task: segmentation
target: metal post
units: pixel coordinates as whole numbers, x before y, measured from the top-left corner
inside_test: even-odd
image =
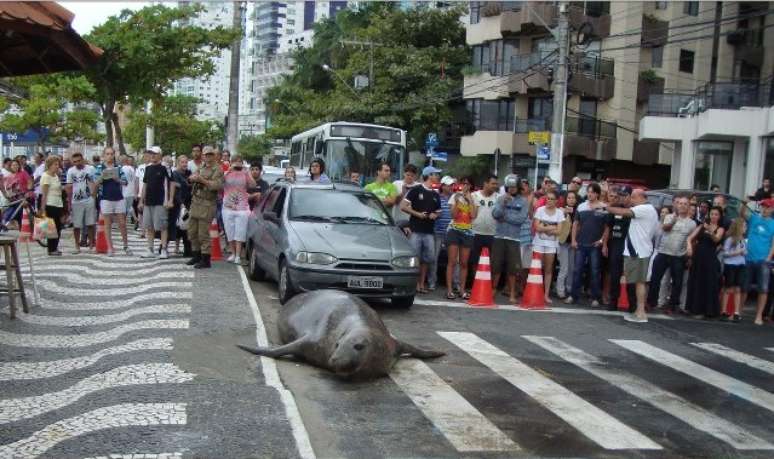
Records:
[[[228,116],[229,121],[227,129],[227,133],[226,144],[232,155],[238,154],[239,111],[239,84],[240,62],[242,35],[240,34],[231,45],[230,79],[229,86]],[[232,23],[234,30],[240,30],[242,21],[242,3],[236,0],[233,4],[233,11]]]
[[[152,124],[148,124],[146,127],[146,150],[149,150],[153,145],[155,141],[155,132],[154,128]],[[146,102],[146,113],[150,116],[153,110],[153,103],[151,99]]]
[[[494,175],[499,177],[499,162],[501,154],[501,150],[497,147],[494,151]]]
[[[568,4],[562,1],[559,5],[559,17],[557,31],[557,38],[559,54],[556,74],[554,81],[552,136],[551,141],[551,160],[549,168],[549,176],[561,184],[563,179],[562,175],[564,120],[566,113],[566,106],[568,52],[569,45],[568,34]]]
[[[539,174],[539,153],[541,146],[541,144],[536,142],[535,145],[536,145],[535,156],[536,160],[535,165],[535,180],[533,190],[536,191],[538,186]]]

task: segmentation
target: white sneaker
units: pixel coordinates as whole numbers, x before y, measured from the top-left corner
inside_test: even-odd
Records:
[[[628,313],[623,315],[624,320],[629,322],[638,323],[647,323],[648,321],[647,317],[639,317],[635,314],[632,314]]]
[[[234,262],[235,258],[235,254],[234,256],[233,254],[229,256],[226,261],[230,263]]]
[[[144,258],[156,258],[156,255],[154,251],[150,249],[149,249],[139,257]]]
[[[160,255],[159,254],[159,259],[168,259],[169,257],[168,252],[166,249],[162,249]]]
[[[132,253],[131,249],[127,246],[123,248],[124,254],[127,256],[132,256],[133,253]]]
[[[233,258],[233,263],[237,265],[240,265],[241,263],[240,257],[236,256],[234,257]]]

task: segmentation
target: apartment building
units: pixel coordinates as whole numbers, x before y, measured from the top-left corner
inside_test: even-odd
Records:
[[[667,186],[675,183],[670,172],[675,156],[675,143],[640,137],[640,120],[655,109],[676,100],[663,95],[693,93],[713,82],[761,79],[772,73],[772,31],[766,28],[772,21],[769,2],[521,2],[471,2],[466,38],[472,49],[471,64],[466,71],[463,94],[470,119],[469,134],[462,138],[461,151],[463,155],[492,154],[498,148],[502,154],[500,170],[510,170],[509,164],[521,175],[533,177],[535,173],[535,148],[526,141],[529,131],[551,130],[553,114],[553,77],[557,60],[557,44],[549,30],[557,25],[560,11],[566,11],[570,28],[569,79],[563,155],[563,179],[576,175],[586,178],[621,177],[645,179],[651,186]],[[546,173],[548,165],[540,165],[539,175]]]

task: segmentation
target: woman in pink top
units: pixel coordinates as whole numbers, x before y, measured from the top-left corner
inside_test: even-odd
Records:
[[[238,154],[231,158],[229,171],[224,175],[223,205],[222,212],[223,222],[231,253],[227,261],[240,265],[240,256],[242,245],[246,240],[246,234],[250,213],[248,188],[257,186],[255,182],[248,171],[244,170],[242,159]]]

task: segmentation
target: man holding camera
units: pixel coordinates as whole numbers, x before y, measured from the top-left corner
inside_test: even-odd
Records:
[[[186,264],[191,265],[198,269],[211,267],[209,226],[216,214],[218,193],[223,187],[223,179],[224,175],[216,159],[215,153],[211,146],[206,146],[203,151],[204,163],[187,179],[192,186],[192,200],[189,215],[188,237],[191,243],[193,258]]]

